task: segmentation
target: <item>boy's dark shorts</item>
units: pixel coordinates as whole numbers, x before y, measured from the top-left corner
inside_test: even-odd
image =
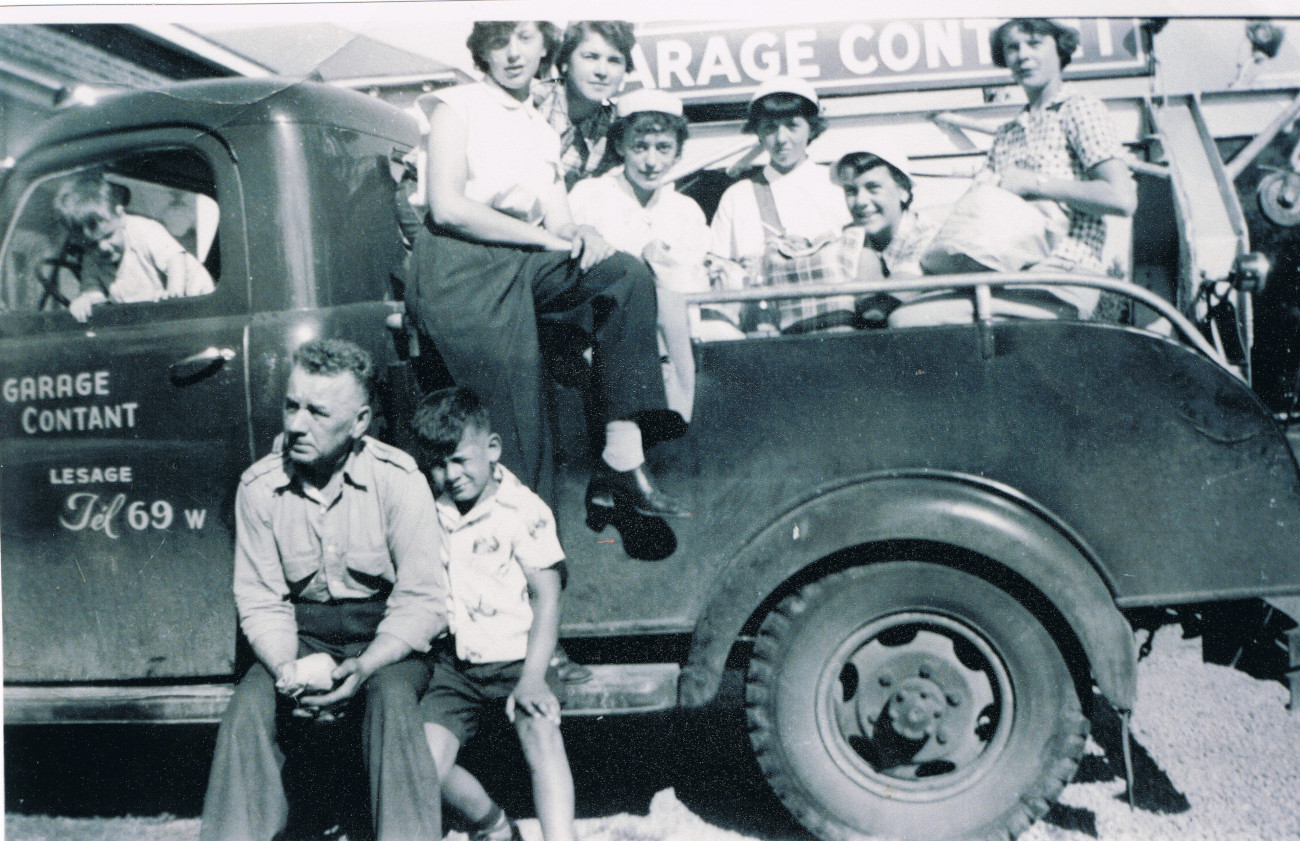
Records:
[[[427,659],[433,672],[427,690],[420,702],[420,713],[424,722],[437,724],[451,731],[463,745],[478,732],[480,718],[485,713],[504,717],[505,701],[517,685],[523,669],[524,660],[476,664],[461,660],[456,656],[453,643],[436,642]],[[549,672],[546,680],[553,691],[557,691]]]

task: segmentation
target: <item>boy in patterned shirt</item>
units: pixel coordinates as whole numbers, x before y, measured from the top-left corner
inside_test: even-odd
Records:
[[[449,583],[448,620],[451,637],[434,643],[433,676],[421,703],[426,736],[437,767],[444,801],[462,813],[472,824],[471,841],[509,841],[520,838],[517,829],[474,776],[454,762],[461,746],[476,733],[484,710],[502,708],[518,734],[531,773],[535,806],[546,841],[570,841],[574,836],[574,789],[560,728],[560,702],[545,681],[547,667],[557,641],[563,555],[551,509],[500,463],[501,438],[491,430],[487,411],[474,391],[458,386],[434,392],[423,400],[411,422],[437,501],[437,512],[446,533],[443,560]]]

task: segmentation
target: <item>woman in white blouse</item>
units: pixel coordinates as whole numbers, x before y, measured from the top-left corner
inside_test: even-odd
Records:
[[[576,221],[595,227],[615,248],[643,259],[655,274],[658,295],[660,344],[665,355],[664,374],[669,405],[689,421],[694,393],[695,371],[684,294],[709,290],[709,281],[704,263],[708,245],[709,230],[702,210],[693,199],[677,192],[667,176],[680,158],[688,132],[682,101],[668,92],[643,88],[618,98],[617,120],[611,127],[608,140],[613,158],[622,163],[602,176],[577,182],[569,196]]]
[[[653,277],[641,261],[613,250],[593,229],[573,224],[560,171],[560,139],[530,102],[530,83],[548,66],[557,44],[554,27],[537,21],[476,22],[467,44],[484,80],[437,91],[428,134],[427,217],[413,244],[410,304],[421,329],[431,338],[456,383],[474,389],[483,399],[503,443],[502,462],[547,500],[554,500],[553,471],[537,334],[537,317],[571,323],[592,337],[594,407],[605,421],[604,447],[587,494],[589,506],[628,507],[651,517],[686,515],[677,503],[657,490],[644,470],[643,433],[648,443],[680,435],[686,427],[680,416],[667,408],[655,334],[656,305]]]

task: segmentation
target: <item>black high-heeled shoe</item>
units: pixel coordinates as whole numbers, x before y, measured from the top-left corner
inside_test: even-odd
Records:
[[[656,517],[688,517],[693,515],[676,501],[656,488],[642,465],[627,471],[615,471],[601,459],[595,468],[586,493],[586,503],[590,513],[593,507],[600,509],[630,508],[643,516]]]

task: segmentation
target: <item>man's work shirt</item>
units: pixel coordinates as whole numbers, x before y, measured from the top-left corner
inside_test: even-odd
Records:
[[[242,630],[250,642],[276,636],[298,639],[293,601],[329,602],[381,598],[388,592],[385,614],[376,631],[398,637],[415,651],[427,651],[431,638],[445,628],[446,579],[440,556],[443,537],[428,484],[412,458],[404,452],[366,436],[323,490],[305,486],[280,452],[272,452],[244,471],[237,494],[234,594]]]

